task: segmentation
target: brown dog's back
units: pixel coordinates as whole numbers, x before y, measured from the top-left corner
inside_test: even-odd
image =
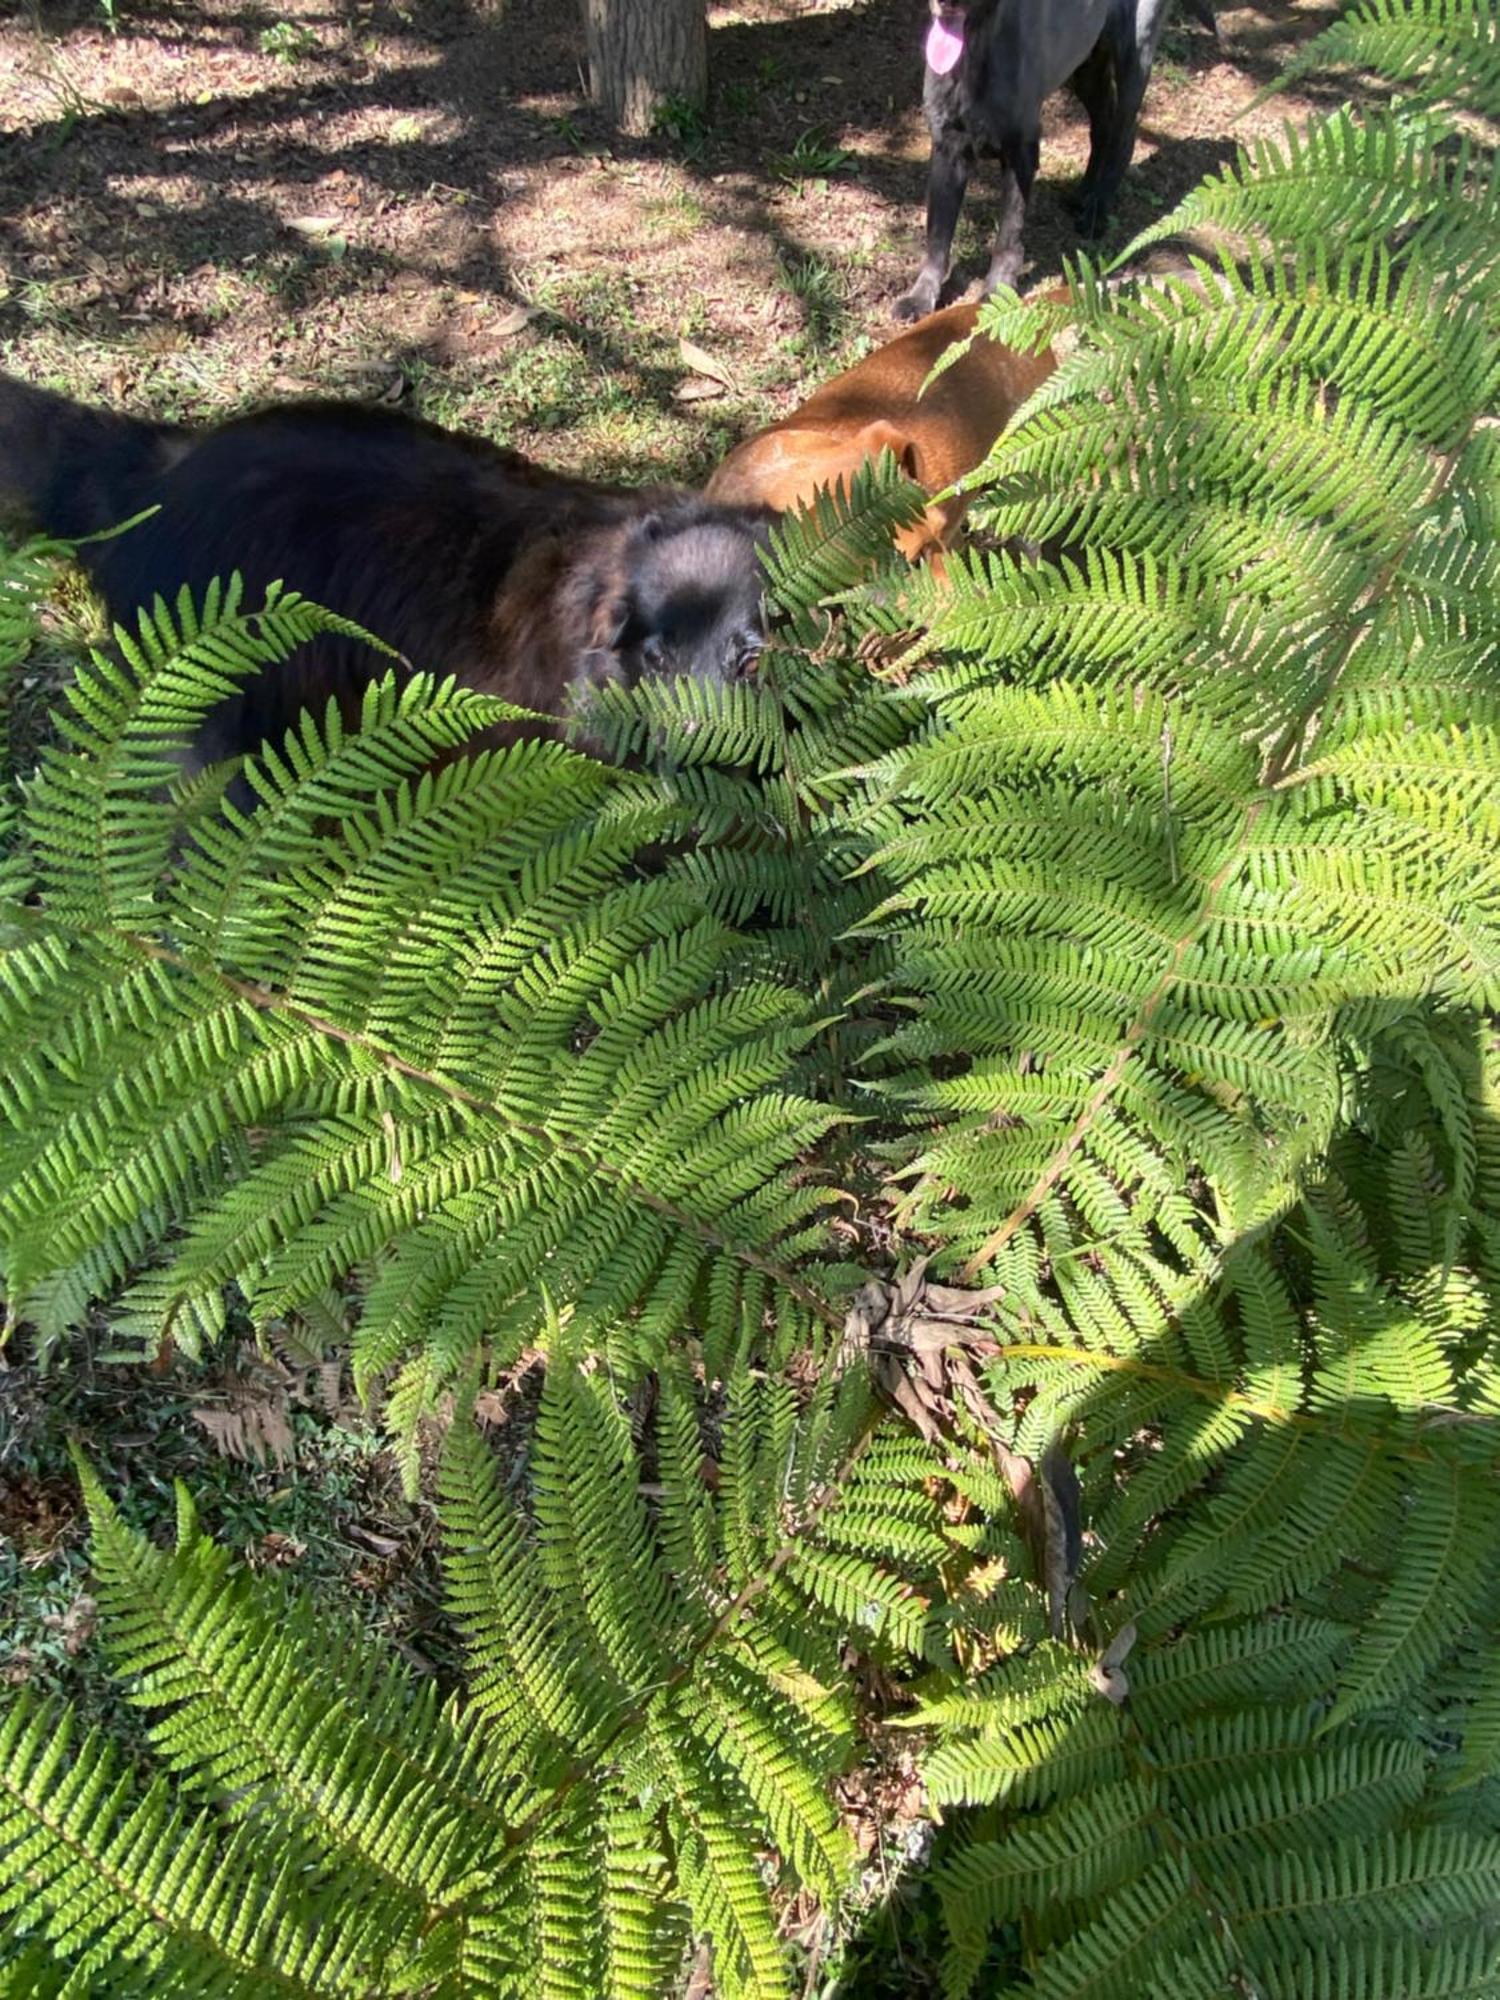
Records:
[[[763,504],[783,511],[808,503],[819,488],[848,480],[864,461],[892,448],[911,479],[933,494],[976,469],[1019,406],[1057,365],[1051,349],[1025,354],[982,336],[922,394],[922,386],[944,351],[974,332],[979,306],[961,303],[931,315],[819,389],[807,402],[734,449],[705,487],[707,497],[726,504]],[[957,497],[929,508],[924,521],[903,532],[898,543],[911,560],[952,544],[967,504]]]

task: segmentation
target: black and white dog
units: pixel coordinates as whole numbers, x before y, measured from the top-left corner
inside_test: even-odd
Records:
[[[1070,83],[1090,118],[1090,155],[1079,198],[1079,226],[1085,236],[1098,233],[1116,196],[1133,150],[1141,103],[1171,0],[930,0],[923,104],[932,136],[924,260],[915,282],[894,309],[899,320],[912,321],[934,310],[948,273],[953,238],[972,165],[979,154],[998,156],[1001,169],[1001,219],[984,290],[1014,284],[1022,266],[1022,226],[1038,162],[1042,104],[1062,84]],[[1193,14],[1214,31],[1208,0],[1187,0]]]

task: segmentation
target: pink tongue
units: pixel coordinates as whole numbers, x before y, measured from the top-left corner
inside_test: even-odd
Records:
[[[935,19],[930,26],[925,46],[925,58],[928,65],[936,74],[945,75],[953,69],[962,54],[963,44],[962,31],[956,32],[939,19]]]

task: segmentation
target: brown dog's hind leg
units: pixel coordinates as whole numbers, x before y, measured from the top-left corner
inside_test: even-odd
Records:
[[[915,321],[934,311],[949,270],[952,244],[969,177],[972,156],[961,145],[934,143],[929,174],[924,261],[913,285],[894,307],[894,317],[901,322]]]

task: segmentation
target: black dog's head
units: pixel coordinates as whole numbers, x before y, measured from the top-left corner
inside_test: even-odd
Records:
[[[724,507],[691,498],[629,518],[611,533],[608,559],[592,577],[595,590],[583,679],[595,683],[607,679],[633,686],[643,677],[680,674],[725,683],[751,670],[764,642],[764,574],[759,560],[774,516],[766,509]]]

